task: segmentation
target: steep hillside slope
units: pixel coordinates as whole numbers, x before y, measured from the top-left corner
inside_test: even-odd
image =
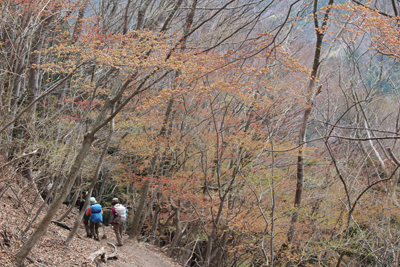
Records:
[[[82,224],[78,230],[78,234],[68,248],[62,244],[70,232],[67,230],[52,223],[47,230],[46,234],[29,255],[26,266],[97,266],[89,258],[90,254],[97,251],[103,246],[107,253],[113,252],[113,248],[107,242],[116,243],[115,236],[111,227],[100,227],[100,234],[102,238],[100,242],[87,238]],[[36,212],[39,206],[44,202],[36,197],[35,189],[34,191],[31,186],[20,187],[15,183],[0,184],[0,266],[8,267],[15,266],[14,253],[26,239],[27,237],[20,237],[21,230],[23,230]],[[125,245],[117,249],[118,259],[106,261],[108,263],[102,263],[102,266],[111,266],[120,267],[131,266],[146,267],[161,266],[172,267],[177,266],[156,248],[150,245],[141,243],[131,240],[127,240],[127,236],[125,236]],[[73,210],[63,223],[72,226],[77,211]],[[40,221],[40,216],[48,209],[47,204],[30,229],[27,234],[29,235],[38,225]],[[68,209],[65,205],[61,210],[57,212],[55,218],[61,215]]]

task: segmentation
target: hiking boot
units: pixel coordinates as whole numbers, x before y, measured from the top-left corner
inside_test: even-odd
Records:
[[[100,241],[99,237],[97,236],[93,238],[97,241]]]
[[[88,234],[87,236],[88,238],[92,238],[92,234]]]
[[[116,244],[116,246],[123,246],[123,244]]]

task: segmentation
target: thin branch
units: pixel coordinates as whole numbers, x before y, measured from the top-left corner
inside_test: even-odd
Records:
[[[77,66],[76,66],[74,70],[64,78],[57,83],[52,86],[47,90],[44,92],[29,104],[25,109],[21,111],[19,115],[18,115],[11,121],[3,127],[0,131],[0,133],[4,132],[5,130],[21,117],[24,113],[28,111],[41,99],[49,94],[61,85],[75,73],[84,63],[81,63]]]
[[[372,11],[377,12],[381,15],[391,18],[393,18],[393,16],[378,10],[365,5],[366,4],[363,4],[360,2],[356,0],[352,0],[352,2],[356,3],[356,4],[368,9]]]
[[[37,154],[38,154],[38,150],[33,150],[35,151],[25,154],[25,153],[20,156],[17,158],[13,159],[13,160],[8,162],[4,164],[0,167],[0,170],[11,164],[13,164],[13,163],[18,161],[23,158]]]

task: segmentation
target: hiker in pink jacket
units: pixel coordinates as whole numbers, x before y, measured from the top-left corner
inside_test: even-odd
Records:
[[[117,246],[121,246],[123,245],[122,241],[123,233],[125,227],[127,216],[127,209],[121,204],[119,204],[119,202],[118,198],[113,198],[111,203],[113,207],[111,212],[111,216],[110,221],[113,225],[113,227],[117,240]]]

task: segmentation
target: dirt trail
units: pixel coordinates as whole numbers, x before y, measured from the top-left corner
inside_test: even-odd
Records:
[[[109,260],[106,266],[121,267],[176,267],[180,266],[169,258],[156,247],[152,245],[131,240],[125,235],[123,241],[124,239],[124,245],[121,247],[117,247],[119,259],[115,260]],[[112,227],[105,227],[105,231],[107,238],[100,240],[101,245],[106,249],[107,253],[112,253],[112,247],[106,244],[109,242],[116,244],[116,238],[111,228]],[[100,231],[100,237],[103,236],[103,229],[99,229]],[[93,240],[92,242],[98,242]]]
[[[143,267],[158,266],[173,267],[178,266],[170,262],[170,260],[164,257],[160,252],[152,251],[148,247],[147,249],[145,244],[136,242],[126,242],[123,247],[119,248],[120,255],[120,259],[117,261],[110,262],[110,266],[119,267],[125,267],[132,266]]]

